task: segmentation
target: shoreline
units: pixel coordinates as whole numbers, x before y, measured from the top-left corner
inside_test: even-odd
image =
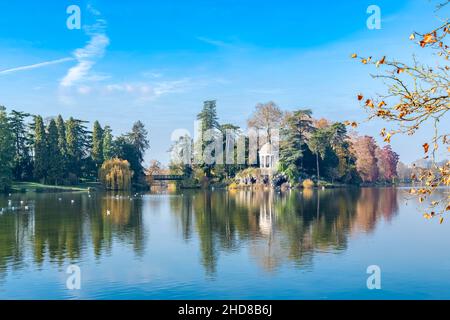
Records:
[[[94,184],[82,184],[74,186],[67,186],[49,185],[33,182],[13,182],[11,188],[10,193],[52,193],[75,192],[86,192],[95,191],[95,187]]]

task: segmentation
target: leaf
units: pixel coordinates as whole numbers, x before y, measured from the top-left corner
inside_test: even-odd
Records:
[[[404,72],[404,68],[398,68],[397,70],[397,74],[399,74],[403,72]]]
[[[351,56],[351,58],[355,59],[356,57],[357,59],[357,54],[355,53],[354,52]]]
[[[426,144],[423,144],[424,153],[428,153],[429,148],[429,144],[428,143],[424,143]]]
[[[409,38],[410,40],[414,40],[415,38],[415,34],[414,33],[410,35]]]
[[[393,136],[389,133],[387,133],[385,139],[384,137],[384,142],[390,143],[391,139],[391,136]]]
[[[385,63],[385,58],[387,57],[383,56],[382,59],[376,62],[376,67],[380,67],[378,66],[381,65]]]
[[[361,101],[363,99],[363,95],[361,94],[360,93],[357,97],[358,101]]]
[[[386,105],[385,101],[381,101],[378,105],[379,108],[382,108],[383,106],[387,106]]]
[[[428,44],[436,42],[435,35],[436,34],[426,34],[423,36],[423,40],[420,42],[423,42],[425,45]]]
[[[365,103],[365,105],[370,107],[373,108],[374,106],[373,101],[371,99],[367,99]]]
[[[444,218],[442,217],[440,217],[439,224],[442,224],[444,220]]]

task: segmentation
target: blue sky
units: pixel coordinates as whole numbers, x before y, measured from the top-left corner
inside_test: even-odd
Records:
[[[150,131],[151,148],[146,157],[147,161],[154,158],[167,162],[171,131],[182,128],[193,131],[193,122],[205,99],[216,99],[221,123],[230,122],[244,126],[256,103],[274,100],[282,109],[312,108],[316,118],[325,117],[336,121],[364,119],[364,115],[354,97],[360,92],[369,94],[383,91],[383,86],[370,78],[368,68],[348,58],[352,52],[376,56],[386,55],[406,60],[414,53],[422,54],[408,38],[412,31],[427,31],[438,23],[433,7],[428,0],[390,1],[255,1],[251,0],[181,1],[72,1],[0,1],[0,105],[52,117],[60,113],[65,117],[73,116],[110,125],[116,135],[127,131],[135,120],[142,120]],[[391,144],[405,162],[413,161],[421,156],[421,146],[414,141],[425,139],[424,129],[413,138],[407,137],[395,139]],[[82,30],[69,30],[66,26],[66,7],[74,4],[81,7]],[[369,30],[366,25],[367,7],[374,3],[381,8],[382,26],[381,30]],[[377,135],[379,126],[374,123],[361,126],[358,130],[361,134]]]

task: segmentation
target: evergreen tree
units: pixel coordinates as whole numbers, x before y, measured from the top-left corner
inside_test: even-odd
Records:
[[[103,147],[103,130],[100,125],[99,121],[95,121],[93,128],[92,139],[92,148],[91,157],[97,168],[104,162]]]
[[[140,160],[137,150],[126,135],[124,137],[123,135],[119,137],[114,141],[114,157],[124,160],[127,160],[130,165],[130,167],[133,172],[133,182],[138,182],[142,178],[143,172],[143,167]]]
[[[141,121],[134,122],[134,124],[130,133],[127,134],[125,138],[132,147],[133,150],[128,151],[127,153],[130,154],[130,162],[131,168],[134,173],[133,177],[134,181],[139,181],[144,175],[144,168],[142,164],[144,160],[144,156],[147,149],[149,148],[148,133],[144,125]]]
[[[66,141],[68,165],[68,171],[77,177],[80,177],[83,173],[83,166],[85,166],[85,161],[84,161],[90,146],[90,139],[91,141],[90,133],[87,129],[85,125],[86,121],[75,119],[71,117],[66,123]]]
[[[330,136],[330,131],[326,128],[319,128],[314,131],[309,139],[308,144],[309,149],[312,151],[316,158],[316,165],[317,181],[320,182],[320,178],[319,155],[322,160],[326,159],[325,158],[326,152],[329,146]]]
[[[284,125],[281,131],[280,154],[280,169],[290,178],[291,182],[297,182],[303,168],[305,154],[308,150],[307,144],[307,136],[309,136],[314,129],[312,123],[312,111],[308,109],[303,110],[298,110],[285,116]]]
[[[197,115],[197,120],[199,120],[201,124],[201,128],[203,132],[207,130],[214,129],[218,129],[219,127],[218,116],[217,118],[216,101],[214,100],[208,100],[210,101],[205,101],[204,104],[202,111]]]
[[[47,173],[48,181],[49,183],[59,185],[63,180],[64,174],[63,169],[63,158],[59,147],[58,140],[59,142],[58,129],[56,123],[54,119],[52,119],[49,124],[47,130],[47,157],[46,157],[48,168]]]
[[[216,104],[216,100],[205,101],[202,111],[197,115],[197,119],[200,123],[200,129],[201,141],[195,141],[195,157],[196,161],[200,166],[207,177],[211,177],[211,171],[215,164],[205,163],[204,154],[206,147],[210,141],[206,141],[205,132],[209,130],[217,130],[220,128],[217,115]],[[211,154],[210,156],[215,157],[215,154]]]
[[[114,155],[113,144],[113,140],[112,131],[110,127],[106,125],[103,131],[103,140],[102,144],[103,158],[104,160],[108,160],[112,158]]]
[[[27,126],[25,122],[26,118],[30,117],[30,114],[13,110],[10,115],[10,121],[11,129],[14,140],[14,145],[15,149],[14,160],[13,176],[15,180],[25,180],[32,177],[32,160],[30,152],[29,139],[27,133]]]
[[[4,107],[0,105],[0,192],[4,192],[8,190],[11,185],[13,173],[14,159],[14,137],[12,133],[12,129],[10,124]]]
[[[64,171],[64,176],[67,169],[67,154],[66,133],[66,126],[64,121],[61,115],[59,115],[56,120],[56,125],[58,133],[58,146],[61,157],[62,167],[63,173]]]
[[[34,131],[34,139],[33,143],[34,151],[34,178],[39,181],[46,182],[48,165],[47,164],[47,158],[48,154],[47,150],[46,137],[45,129],[43,120],[41,116],[34,116],[34,126],[33,124]]]

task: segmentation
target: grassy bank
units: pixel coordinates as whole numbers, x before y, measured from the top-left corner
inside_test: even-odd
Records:
[[[95,190],[99,189],[99,184],[94,182],[90,182],[84,183],[74,186],[65,186],[47,185],[34,182],[14,182],[12,186],[12,192],[39,192],[43,193],[60,192],[86,192],[90,190]]]

